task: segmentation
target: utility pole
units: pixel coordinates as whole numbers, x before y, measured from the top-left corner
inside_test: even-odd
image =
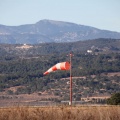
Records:
[[[70,100],[69,105],[72,105],[72,58],[73,54],[71,53],[69,54],[70,58]]]

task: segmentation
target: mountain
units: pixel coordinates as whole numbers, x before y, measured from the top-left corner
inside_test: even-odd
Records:
[[[73,23],[59,21],[47,20],[40,20],[40,21],[34,24],[30,24],[18,26],[10,26],[0,25],[0,43],[17,44],[24,44],[22,43],[33,44],[43,43],[54,42],[73,42],[77,41],[93,39],[100,38],[111,38],[118,39],[120,38],[120,34],[119,32],[115,32],[106,30],[101,30],[93,27],[81,25]]]

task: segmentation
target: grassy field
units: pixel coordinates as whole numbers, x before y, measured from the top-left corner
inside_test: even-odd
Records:
[[[120,106],[80,106],[74,107],[64,106],[61,106],[57,107],[14,107],[4,108],[0,108],[0,120],[120,120]]]

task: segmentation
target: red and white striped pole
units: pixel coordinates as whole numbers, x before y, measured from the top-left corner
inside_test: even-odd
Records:
[[[71,53],[69,54],[70,58],[70,100],[69,105],[72,105],[72,58],[73,54]]]

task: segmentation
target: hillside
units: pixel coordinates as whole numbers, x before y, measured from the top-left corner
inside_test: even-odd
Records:
[[[35,56],[39,55],[56,54],[54,53],[59,54],[64,54],[62,53],[68,54],[70,52],[86,52],[87,50],[91,50],[93,51],[106,53],[111,52],[119,52],[120,50],[120,39],[116,40],[117,39],[96,39],[94,40],[80,41],[76,42],[64,43],[44,43],[32,45],[30,44],[17,44],[13,45],[7,44],[0,44],[0,55],[2,56],[4,54],[14,55],[18,55],[19,57],[22,56],[23,58],[24,54],[26,56]]]
[[[119,82],[120,76],[120,40],[100,39],[96,40],[88,41],[83,41],[72,43],[65,43],[67,44],[59,43],[54,43],[34,45],[17,45],[1,44],[0,47],[0,99],[3,103],[6,100],[13,101],[11,100],[18,101],[37,100],[39,101],[46,100],[60,101],[65,100],[69,100],[69,71],[59,71],[50,74],[46,76],[43,76],[43,73],[52,66],[59,62],[65,61],[69,61],[69,57],[67,55],[71,50],[75,56],[72,59],[72,65],[73,87],[73,100],[80,100],[81,97],[92,96],[103,96],[110,95],[113,93],[120,91],[120,80]],[[87,53],[87,49],[92,50],[92,53]],[[23,95],[28,94],[30,95]]]
[[[109,38],[120,39],[120,33],[106,30],[101,30],[93,27],[82,25],[77,24],[73,23],[59,21],[47,20],[40,20],[40,21],[34,24],[23,25],[19,26],[10,26],[0,25],[0,43],[17,44],[25,44],[23,43],[32,44],[44,43],[55,42],[59,43],[62,42],[73,42],[83,40],[87,40],[101,38]]]

